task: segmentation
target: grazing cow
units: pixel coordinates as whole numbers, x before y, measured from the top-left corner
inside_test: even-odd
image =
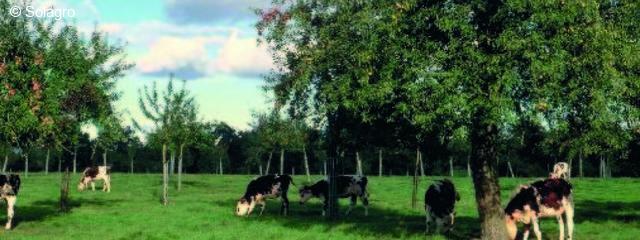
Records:
[[[19,175],[14,174],[8,175],[0,174],[0,199],[4,199],[7,203],[7,222],[4,229],[10,230],[12,226],[12,222],[14,215],[14,208],[21,181]]]
[[[368,216],[368,203],[369,205],[367,187],[368,179],[364,176],[352,176],[343,175],[337,176],[336,187],[336,191],[339,198],[350,198],[351,202],[346,214],[348,215],[356,204],[359,196],[365,208],[365,216]],[[300,203],[303,204],[311,198],[316,197],[323,201],[323,208],[322,215],[324,216],[328,207],[329,181],[325,179],[317,182],[310,186],[305,186],[299,190],[300,198]]]
[[[570,170],[571,170],[569,166],[570,165],[565,162],[559,162],[554,165],[553,171],[554,172],[550,173],[550,178],[561,178],[567,180],[570,178]]]
[[[245,193],[241,199],[237,202],[236,215],[239,216],[249,216],[257,204],[261,205],[260,215],[262,215],[266,205],[266,198],[276,198],[280,197],[282,199],[281,214],[287,215],[289,204],[287,193],[288,192],[289,184],[293,184],[292,178],[288,175],[277,175],[267,175],[254,178],[248,185]]]
[[[431,185],[429,187],[425,193],[426,230],[428,234],[431,222],[435,222],[436,226],[436,232],[439,232],[444,226],[444,232],[450,231],[453,227],[455,216],[455,203],[460,200],[459,194],[455,189],[454,183],[447,179],[437,181]]]
[[[565,215],[567,223],[567,228],[568,239],[572,239],[574,226],[573,221],[574,211],[572,197],[572,185],[565,180],[560,178],[552,178],[541,180],[525,186],[521,186],[516,194],[508,204],[505,210],[506,215],[505,217],[508,233],[510,239],[515,239],[517,234],[517,222],[525,223],[523,235],[523,239],[527,239],[532,224],[538,240],[542,239],[538,223],[538,217],[556,217],[559,225],[559,239],[564,240],[564,227],[563,214]]]
[[[90,183],[93,191],[95,191],[95,180],[103,180],[103,191],[110,192],[110,166],[99,166],[97,167],[88,167],[83,171],[82,176],[79,182],[78,187],[78,191],[82,191],[88,187],[86,186]]]

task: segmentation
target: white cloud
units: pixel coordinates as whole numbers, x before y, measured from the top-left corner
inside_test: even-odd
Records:
[[[176,73],[177,77],[189,79],[197,78],[206,75],[208,62],[207,49],[207,45],[216,42],[216,38],[200,37],[185,38],[175,37],[161,37],[149,47],[149,52],[137,62],[138,69],[144,74],[157,75],[164,75],[171,72]]]
[[[232,31],[230,35],[221,48],[218,55],[213,64],[214,68],[219,71],[240,75],[245,75],[254,76],[265,73],[272,69],[274,65],[268,50],[265,45],[257,45],[257,38],[241,38],[237,31]]]

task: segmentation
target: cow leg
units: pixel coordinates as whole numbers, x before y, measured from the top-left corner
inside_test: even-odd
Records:
[[[366,192],[362,194],[361,197],[362,202],[365,209],[365,216],[368,216],[368,207],[369,203],[368,199],[368,195]]]
[[[562,214],[560,214],[556,216],[558,222],[559,230],[559,238],[560,240],[564,240],[564,222]]]
[[[532,222],[534,230],[534,232],[536,236],[537,240],[541,240],[541,232],[539,228],[539,224],[537,216],[533,216],[532,218]]]
[[[567,203],[569,204],[565,204],[565,215],[567,223],[567,235],[569,240],[572,240],[573,238],[574,222],[574,210],[573,206],[571,202]]]
[[[266,205],[266,201],[264,201],[258,204],[262,205],[261,206],[261,210],[259,216],[262,216],[263,212],[265,209]]]
[[[523,234],[523,238],[521,239],[526,240],[527,240],[529,236],[531,227],[531,223],[527,224],[525,224],[524,227]]]
[[[508,215],[506,216],[505,217],[506,227],[509,239],[511,240],[515,240],[517,235],[517,227],[515,219],[513,219]]]
[[[349,215],[355,205],[356,205],[357,201],[357,195],[352,195],[350,198],[350,203],[349,207],[346,212],[346,215]]]
[[[110,182],[110,176],[107,176],[104,181],[104,187],[106,187],[106,192],[110,192],[110,187],[111,189]]]
[[[323,201],[323,206],[322,215],[323,217],[326,216],[326,212],[328,208],[328,200],[325,198]]]
[[[281,214],[284,214],[282,215],[287,216],[288,211],[289,207],[289,202],[286,191],[281,197],[282,199]]]
[[[7,206],[7,222],[5,226],[5,229],[9,230],[12,226],[12,222],[14,215],[14,208],[16,200],[16,196],[8,196],[7,198],[6,196]]]
[[[428,234],[429,232],[430,225],[432,220],[430,212],[431,212],[431,210],[430,206],[427,205],[425,208],[426,216],[426,224],[425,222],[426,227],[425,234]]]

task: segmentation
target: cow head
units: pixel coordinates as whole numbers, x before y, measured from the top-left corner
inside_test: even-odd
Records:
[[[452,230],[454,225],[455,221],[456,212],[455,211],[447,215],[442,218],[442,226],[443,232],[448,232]]]
[[[313,194],[311,189],[307,186],[303,186],[299,191],[300,197],[300,204],[304,204],[307,201],[313,197]]]
[[[78,184],[78,191],[82,191],[86,189],[88,184],[91,180],[89,177],[83,176],[80,180]]]
[[[246,197],[242,197],[237,203],[235,214],[238,216],[249,216],[255,206],[255,200],[244,198]]]
[[[3,195],[17,195],[18,192],[20,187],[21,181],[19,175],[13,174],[12,174],[8,176],[6,175],[0,175],[0,193]]]

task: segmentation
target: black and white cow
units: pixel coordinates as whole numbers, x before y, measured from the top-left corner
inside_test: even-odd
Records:
[[[260,215],[262,215],[266,205],[266,198],[276,198],[280,197],[282,201],[281,214],[287,215],[289,204],[287,193],[288,192],[289,184],[293,184],[292,178],[288,175],[267,175],[254,178],[248,185],[245,193],[241,199],[237,202],[236,213],[237,216],[249,216],[253,211],[257,203],[261,205]]]
[[[436,226],[436,232],[440,232],[442,228],[446,232],[452,229],[455,219],[455,203],[460,200],[459,194],[456,190],[454,185],[449,179],[442,179],[444,180],[439,180],[430,185],[425,193],[425,197],[426,227],[426,233],[428,233],[432,222],[435,222]]]
[[[516,194],[508,204],[505,210],[505,219],[508,232],[510,239],[516,239],[517,233],[517,222],[522,222],[524,225],[523,239],[527,239],[532,224],[537,239],[541,239],[541,234],[538,222],[538,218],[543,217],[556,217],[559,225],[559,239],[564,240],[564,227],[563,214],[565,215],[567,223],[567,231],[568,239],[572,239],[574,224],[573,220],[574,212],[572,197],[572,185],[562,178],[550,178],[543,180],[537,181],[529,185],[521,186]]]
[[[550,173],[550,178],[561,178],[567,180],[571,177],[571,170],[569,164],[565,162],[559,162],[554,165],[553,171],[554,172]]]
[[[93,191],[95,191],[95,180],[103,180],[103,191],[110,192],[110,167],[106,166],[99,166],[97,167],[88,167],[83,171],[82,176],[79,182],[78,187],[78,191],[82,191],[88,187],[86,186],[90,183]]]
[[[4,229],[11,229],[12,225],[12,221],[14,216],[14,209],[18,192],[20,187],[21,181],[19,175],[13,174],[10,175],[0,174],[0,199],[6,200],[7,206],[7,222]]]
[[[351,202],[346,214],[348,215],[356,204],[359,196],[365,208],[365,216],[368,216],[368,203],[369,205],[367,187],[368,180],[366,176],[361,176],[342,175],[338,176],[337,175],[336,188],[337,193],[340,198],[350,198]],[[300,203],[303,204],[311,198],[316,197],[323,201],[323,208],[322,215],[324,216],[326,213],[328,205],[329,183],[328,179],[323,179],[310,186],[304,186],[299,190],[300,198]]]

